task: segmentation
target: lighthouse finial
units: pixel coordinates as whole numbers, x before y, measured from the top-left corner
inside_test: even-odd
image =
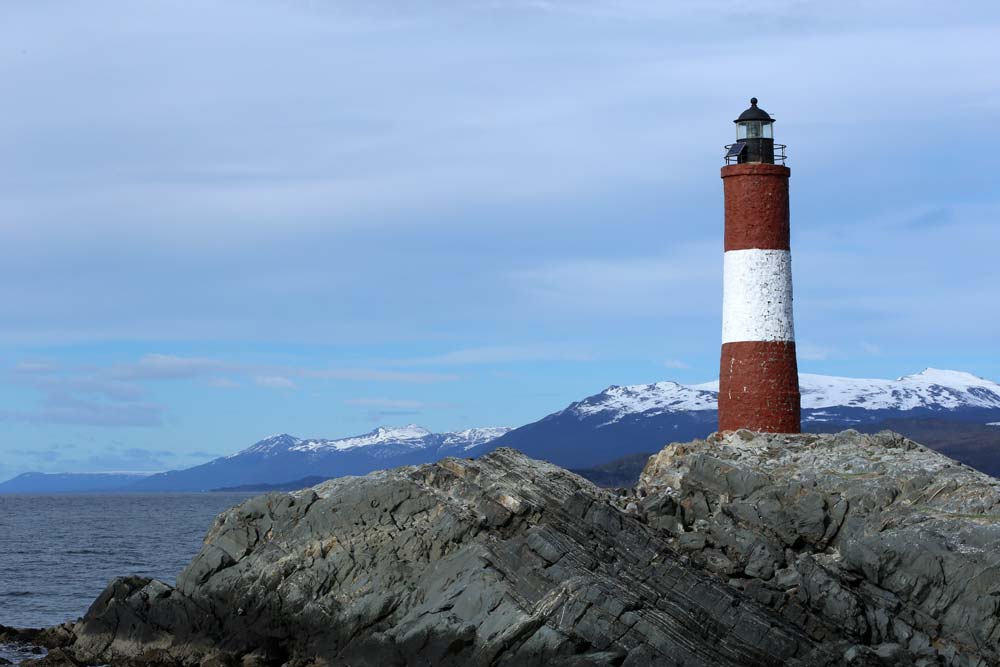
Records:
[[[751,106],[756,106],[758,102],[758,99],[755,97],[750,98]]]

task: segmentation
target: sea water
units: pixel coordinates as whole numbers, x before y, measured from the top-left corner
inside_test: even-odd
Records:
[[[171,584],[200,548],[204,536],[220,512],[246,499],[250,494],[205,494],[0,495],[0,624],[15,627],[46,627],[79,618],[113,578],[130,574],[153,577]]]

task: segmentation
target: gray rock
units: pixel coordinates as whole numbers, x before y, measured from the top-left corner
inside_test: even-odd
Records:
[[[559,468],[502,448],[476,461],[455,459],[331,481],[305,491],[256,497],[221,515],[174,588],[158,581],[132,577],[115,580],[72,629],[42,631],[69,662],[156,667],[486,666],[587,665],[709,667],[938,665],[972,667],[1000,664],[1000,483],[891,433],[786,436],[740,432],[668,447],[651,458],[634,493],[608,491]]]
[[[690,560],[720,575],[821,642],[846,641],[856,645],[842,655],[848,664],[874,660],[873,664],[1000,665],[1000,482],[888,431],[872,436],[847,431],[834,435],[715,434],[704,441],[667,447],[649,460],[638,489],[649,526],[661,525],[676,514],[665,495],[687,512],[696,511],[708,544]],[[670,544],[689,553],[700,542],[691,534],[667,537]],[[720,549],[730,562],[742,564],[743,581],[718,566]]]
[[[669,545],[670,534],[649,526],[638,506],[627,512],[621,505],[636,501],[614,495],[564,470],[503,448],[476,461],[447,459],[436,464],[332,481],[301,493],[268,495],[253,499],[219,516],[196,559],[178,577],[176,589],[149,579],[121,578],[111,584],[76,627],[73,657],[86,663],[243,666],[368,665],[505,665],[682,665],[691,667],[833,665],[843,649],[829,650],[792,623],[692,563],[684,563]],[[711,570],[732,575],[739,566],[722,551],[705,552],[703,537],[697,553],[708,553]],[[701,502],[693,512],[706,518],[718,509]]]

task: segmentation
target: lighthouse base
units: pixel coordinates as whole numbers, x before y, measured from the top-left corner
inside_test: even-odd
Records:
[[[795,346],[794,342],[779,341],[755,342],[726,342],[722,347],[718,403],[720,431],[729,431],[743,428],[760,432],[801,433],[800,397]]]

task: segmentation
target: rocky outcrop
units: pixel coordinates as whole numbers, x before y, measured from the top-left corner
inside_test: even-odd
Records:
[[[777,436],[740,431],[686,444],[672,444],[650,459],[641,477],[639,510],[651,526],[672,536],[668,543],[696,564],[784,617],[817,641],[845,639],[856,645],[845,656],[871,654],[891,664],[986,666],[1000,664],[1000,482],[888,431],[869,437],[850,431],[834,435]]]
[[[456,459],[328,482],[300,492],[257,497],[221,515],[174,588],[157,581],[132,577],[114,581],[72,631],[53,661],[161,666],[376,665],[587,665],[705,667],[876,665],[987,666],[997,661],[1000,573],[995,564],[1000,483],[895,435],[777,436],[739,432],[666,448],[651,459],[637,488],[615,493],[566,471],[505,448],[477,460]]]

